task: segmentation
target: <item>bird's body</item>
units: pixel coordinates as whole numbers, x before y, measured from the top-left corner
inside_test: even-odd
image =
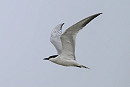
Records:
[[[60,55],[55,58],[51,58],[49,59],[50,61],[60,65],[67,66],[79,66],[79,64],[74,60],[70,60],[66,58],[60,57]]]
[[[50,60],[50,61],[60,65],[67,66],[71,66],[78,67],[83,68],[81,67],[85,68],[89,68],[85,66],[78,63],[77,62],[75,56],[75,41],[77,33],[84,27],[92,20],[99,15],[103,13],[98,13],[100,14],[96,14],[88,17],[82,20],[68,28],[60,37],[60,38],[62,45],[62,49],[61,53],[55,56],[50,56],[49,58],[45,58],[45,60]],[[59,42],[59,39],[58,40]]]

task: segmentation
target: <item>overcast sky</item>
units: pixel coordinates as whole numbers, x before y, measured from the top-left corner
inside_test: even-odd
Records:
[[[109,1],[103,0],[1,0],[0,3],[0,87],[130,87],[130,0],[107,0]],[[51,55],[56,54],[56,50],[50,42],[49,40],[51,31],[57,24],[64,23],[63,30],[64,31],[73,24],[89,16],[100,12],[104,13],[99,16],[92,21],[77,35],[76,44],[76,56],[78,63],[82,64],[91,68],[90,70],[74,67],[66,67],[55,64],[49,61],[43,61],[42,59]]]

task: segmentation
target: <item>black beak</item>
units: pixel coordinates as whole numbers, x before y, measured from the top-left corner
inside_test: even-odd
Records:
[[[49,60],[49,58],[45,58],[42,60]]]

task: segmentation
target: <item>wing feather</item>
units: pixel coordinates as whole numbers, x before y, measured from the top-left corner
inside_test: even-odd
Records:
[[[60,37],[61,37],[62,33],[62,27],[64,23],[57,25],[53,30],[51,33],[50,40],[51,43],[53,44],[57,51],[57,53],[59,56],[62,52],[62,45]]]
[[[61,36],[62,47],[62,51],[61,56],[63,56],[68,59],[71,59],[76,60],[75,55],[75,41],[77,33],[84,27],[92,20],[99,15],[103,13],[99,13],[94,15],[93,15],[86,18],[73,25],[66,30]]]

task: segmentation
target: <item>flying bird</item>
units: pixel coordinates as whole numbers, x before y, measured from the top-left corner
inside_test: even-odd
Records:
[[[84,27],[92,20],[96,17],[100,15],[101,14],[103,13],[100,13],[93,15],[86,18],[78,22],[67,29],[66,30],[62,35],[62,31],[59,35],[60,39],[59,40],[56,36],[55,40],[50,38],[50,40],[57,50],[58,55],[53,55],[47,58],[44,58],[44,60],[49,60],[54,63],[64,66],[72,66],[81,68],[85,68],[89,69],[89,68],[81,64],[77,63],[75,55],[75,40],[78,32]],[[61,24],[59,29],[62,29],[63,24]],[[60,51],[57,49],[60,48]],[[52,33],[51,34],[53,37]],[[60,41],[61,39],[61,43]]]

